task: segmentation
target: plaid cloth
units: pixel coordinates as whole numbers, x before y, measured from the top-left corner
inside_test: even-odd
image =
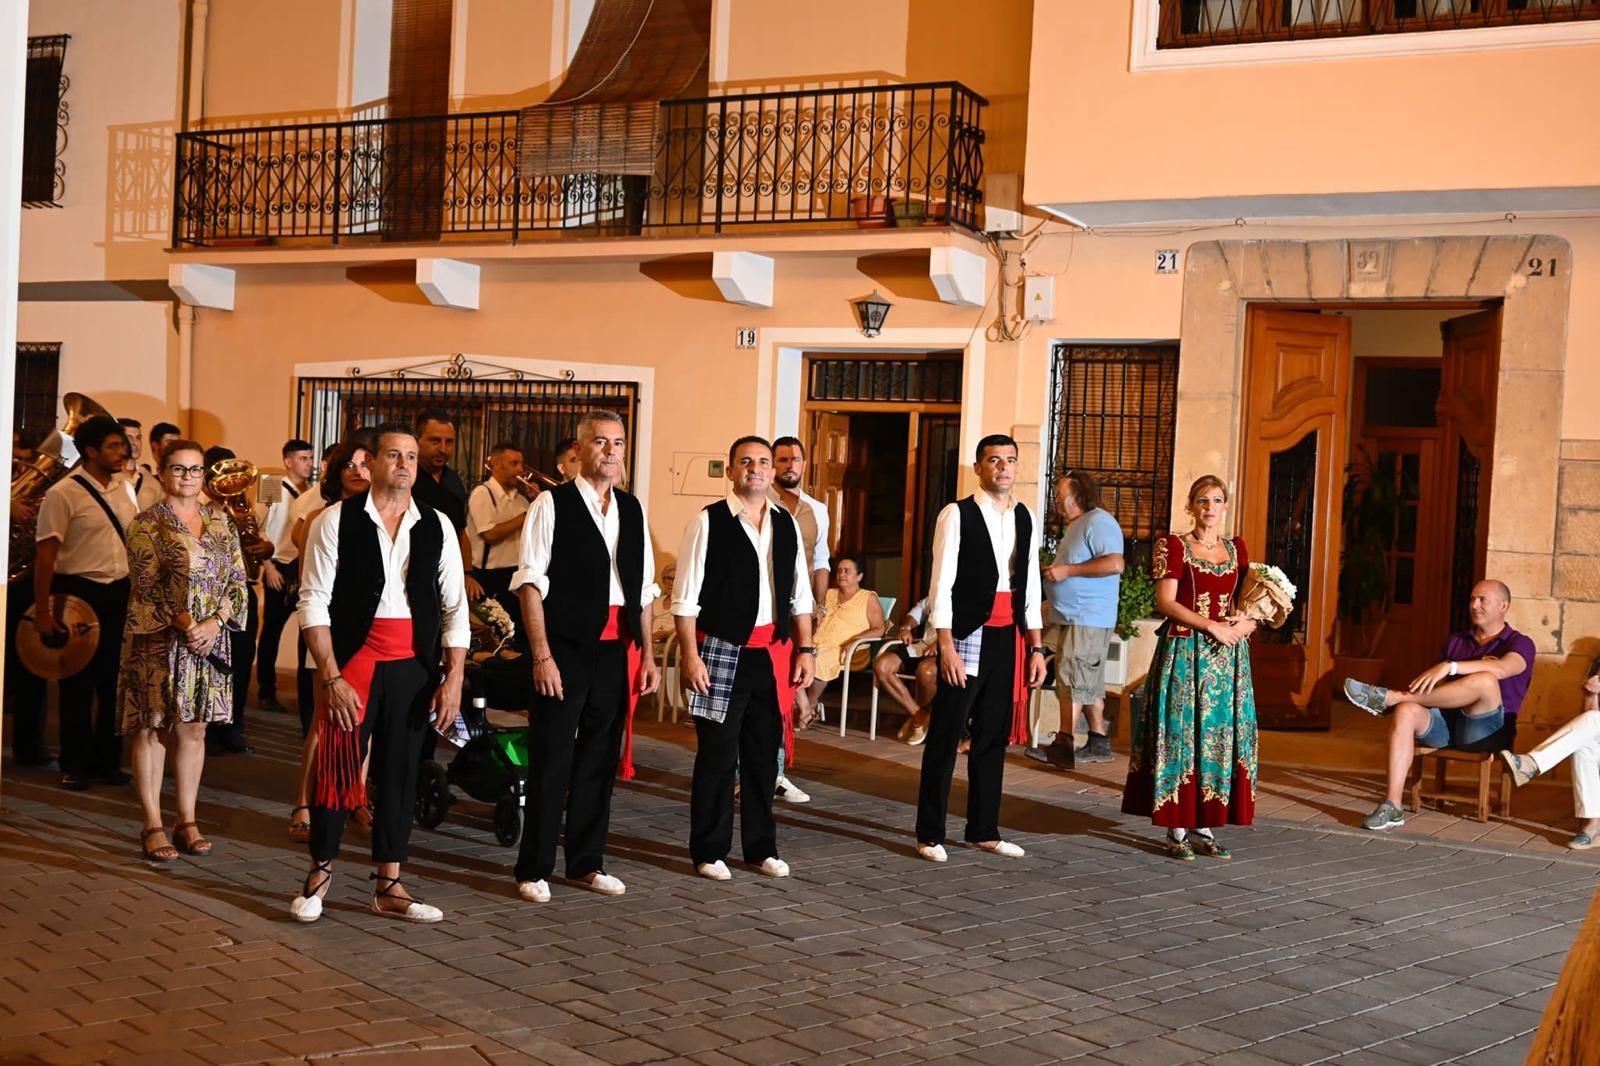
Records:
[[[984,627],[980,626],[965,638],[954,640],[957,653],[964,665],[966,673],[969,677],[978,675]]]
[[[741,647],[707,634],[701,644],[700,653],[709,674],[709,694],[689,693],[688,704],[691,716],[705,718],[719,724],[725,722],[733,688]]]

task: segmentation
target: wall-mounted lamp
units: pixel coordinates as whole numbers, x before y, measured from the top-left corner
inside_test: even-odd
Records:
[[[884,324],[891,305],[875,290],[870,295],[854,302],[863,334],[869,338],[878,336]]]

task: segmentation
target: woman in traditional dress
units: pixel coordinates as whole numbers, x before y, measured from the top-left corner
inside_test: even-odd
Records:
[[[822,607],[822,622],[815,631],[816,661],[815,679],[808,689],[796,694],[801,724],[808,725],[815,715],[815,708],[827,684],[839,676],[849,666],[844,661],[845,652],[860,638],[881,636],[886,625],[881,602],[875,592],[860,587],[864,576],[861,559],[849,554],[838,554],[835,561],[834,587],[827,590]]]
[[[246,617],[246,575],[239,540],[225,511],[201,498],[205,469],[200,445],[182,439],[168,442],[159,463],[164,499],[134,518],[127,531],[131,587],[117,693],[119,733],[133,736],[133,770],[143,815],[142,850],[146,859],[165,863],[184,853],[203,857],[212,849],[196,825],[196,799],[205,757],[206,724],[232,718],[232,678],[228,664],[231,641],[222,638],[225,630],[241,630]],[[160,801],[168,742],[172,743],[177,824],[170,837],[163,824]]]
[[[1232,611],[1248,561],[1244,541],[1221,535],[1228,505],[1228,492],[1220,478],[1208,474],[1193,482],[1186,499],[1195,528],[1186,535],[1168,533],[1154,544],[1151,571],[1156,583],[1156,608],[1165,618],[1146,683],[1142,713],[1133,724],[1132,749],[1122,812],[1150,816],[1154,824],[1168,828],[1167,853],[1175,859],[1191,860],[1198,854],[1226,860],[1230,853],[1211,833],[1212,826],[1252,823],[1257,773],[1257,731],[1248,639],[1257,624]]]

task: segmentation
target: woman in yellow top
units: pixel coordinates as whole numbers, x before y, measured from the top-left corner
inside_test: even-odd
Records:
[[[796,701],[802,727],[814,719],[817,703],[826,685],[841,674],[847,665],[844,661],[845,652],[856,640],[866,637],[881,637],[885,629],[885,620],[880,600],[874,592],[861,587],[863,576],[862,561],[856,556],[841,553],[836,555],[834,574],[835,586],[827,591],[821,610],[822,619],[814,634],[816,670],[814,681],[808,689],[796,692]]]

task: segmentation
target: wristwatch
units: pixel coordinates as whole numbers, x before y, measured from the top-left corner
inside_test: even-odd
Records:
[[[1448,662],[1449,672],[1449,676],[1457,676],[1459,668],[1457,661],[1452,660]]]
[[[796,655],[810,655],[815,657],[817,650],[815,646],[800,646],[795,649]]]
[[[1029,654],[1037,654],[1042,656],[1046,654],[1046,649],[1041,645],[1031,645],[1028,650]]]

